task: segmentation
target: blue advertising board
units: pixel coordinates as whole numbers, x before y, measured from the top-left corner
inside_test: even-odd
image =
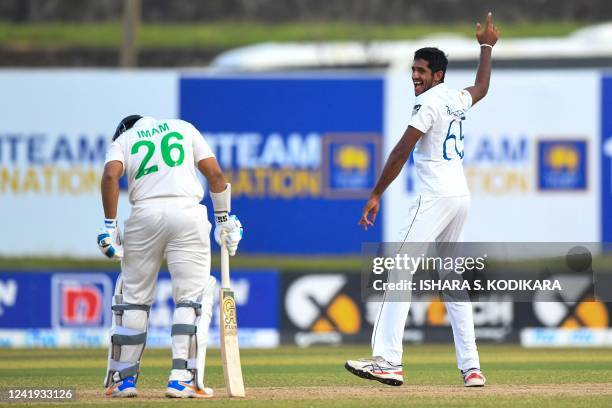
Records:
[[[250,253],[331,254],[359,253],[361,241],[378,241],[382,239],[381,221],[365,235],[356,228],[362,208],[381,168],[382,150],[384,83],[383,77],[370,75],[343,77],[338,75],[326,77],[252,77],[230,78],[208,77],[183,77],[180,81],[180,116],[197,127],[211,146],[227,177],[232,184],[232,209],[243,221],[245,234],[240,251]]]
[[[101,346],[112,322],[111,305],[114,286],[119,274],[115,272],[52,272],[48,271],[30,272],[4,271],[0,273],[0,346],[82,346],[86,345]],[[280,282],[278,272],[266,270],[232,271],[232,288],[235,294],[240,331],[246,336],[245,345],[266,347],[278,344]],[[168,272],[162,272],[158,278],[155,300],[150,311],[148,345],[154,347],[167,347],[170,341],[169,333],[174,309],[170,276]],[[215,290],[215,303],[211,325],[211,344],[218,343],[218,294]],[[218,270],[212,273],[219,280]]]
[[[612,76],[604,76],[602,79],[602,89],[601,96],[602,100],[601,111],[601,188],[601,194],[602,242],[612,242]]]

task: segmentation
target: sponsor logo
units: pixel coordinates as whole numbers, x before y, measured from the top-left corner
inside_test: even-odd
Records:
[[[472,302],[474,324],[476,328],[487,329],[502,329],[506,332],[510,330],[514,321],[514,313],[512,300],[509,295],[504,295],[492,294],[487,296],[483,296],[480,301]],[[415,328],[442,327],[451,326],[443,300],[437,296],[414,296],[412,300],[411,306],[407,321],[407,327]],[[378,312],[381,302],[373,301],[373,297],[366,305],[366,320],[373,326],[378,316]]]
[[[533,305],[535,317],[546,327],[557,327],[566,329],[589,328],[604,328],[609,326],[609,315],[606,304],[593,298],[593,281],[587,277],[569,276],[560,275],[556,277],[561,281],[563,287],[568,289],[555,295],[543,291],[536,293]],[[560,299],[553,297],[560,295]],[[571,300],[580,299],[576,302]]]
[[[538,142],[538,189],[542,191],[548,191],[585,190],[587,187],[587,140],[542,140]]]
[[[110,311],[112,292],[112,282],[106,274],[57,274],[52,276],[52,326],[56,328],[79,327],[105,327],[110,325]]]
[[[344,291],[349,279],[343,275],[305,275],[293,281],[287,289],[285,296],[285,309],[290,322],[301,330],[326,336],[332,333],[339,333],[347,335],[355,335],[361,330],[362,326],[361,312],[357,303],[350,295]]]
[[[418,104],[413,107],[412,116],[414,116],[420,109],[422,105]]]
[[[530,141],[530,136],[521,134],[502,134],[500,135],[468,135],[465,140],[465,150],[464,161],[465,175],[471,192],[475,194],[496,196],[509,194],[514,195],[526,194],[533,189],[533,170],[530,162],[532,158]]]
[[[366,172],[370,166],[370,157],[368,151],[364,146],[350,145],[344,145],[337,148],[333,158],[335,167],[344,171],[354,171],[362,173]]]
[[[279,132],[269,134],[253,133],[204,133],[204,136],[226,171],[227,176],[232,185],[232,193],[234,197],[291,199],[296,198],[327,198],[336,199],[365,197],[374,184],[376,175],[381,166],[381,134],[357,133],[320,134],[315,132],[283,134]]]
[[[226,334],[234,334],[237,328],[236,313],[236,304],[233,296],[233,292],[229,291],[224,291],[222,295],[222,303],[223,317],[224,327]]]
[[[95,194],[99,193],[99,188],[101,173],[108,141],[108,137],[100,134],[70,134],[64,133],[54,134],[7,132],[0,134],[0,195],[21,195],[28,194],[41,196],[54,195],[66,195],[75,196]]]
[[[232,185],[232,196],[236,198],[251,198],[255,199],[274,198],[285,199],[321,197],[321,134],[311,132],[306,134],[294,132],[288,134],[279,132],[265,133],[254,133],[204,133],[203,135],[218,159],[228,180]]]
[[[4,309],[8,307],[13,307],[15,304],[17,298],[18,288],[17,282],[12,279],[7,280],[0,280],[0,318],[4,313]]]
[[[323,195],[328,198],[365,198],[373,187],[380,169],[381,161],[380,135],[376,134],[328,134],[323,136],[323,156],[322,163]]]
[[[284,306],[283,330],[301,347],[319,343],[332,344],[357,341],[361,342],[369,340],[376,322],[379,317],[382,297],[378,294],[362,299],[360,290],[362,282],[358,275],[327,274],[323,275],[309,275],[300,276],[286,282],[283,298]],[[450,338],[451,331],[446,328],[451,325],[442,300],[434,296],[418,296],[413,299],[403,335],[403,341],[419,342],[429,339]],[[482,339],[504,340],[511,334],[515,323],[514,305],[509,295],[490,295],[472,303],[475,327]]]

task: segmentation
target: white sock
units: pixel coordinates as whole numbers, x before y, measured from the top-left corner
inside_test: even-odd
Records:
[[[170,377],[170,381],[188,381],[192,380],[193,375],[192,374],[189,370],[183,369],[172,369],[171,372]]]

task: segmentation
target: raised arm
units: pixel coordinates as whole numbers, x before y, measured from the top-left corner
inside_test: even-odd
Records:
[[[484,30],[479,22],[477,23],[476,32],[476,37],[480,45],[480,57],[474,85],[465,89],[472,95],[472,106],[479,101],[487,94],[490,82],[492,49],[499,37],[499,29],[491,23],[492,14],[490,11],[487,15]]]
[[[369,199],[364,207],[359,223],[366,231],[369,226],[373,226],[377,215],[380,209],[380,199],[383,193],[398,175],[406,162],[415,145],[423,133],[414,127],[409,126],[390,154],[379,178],[375,186],[370,195]]]

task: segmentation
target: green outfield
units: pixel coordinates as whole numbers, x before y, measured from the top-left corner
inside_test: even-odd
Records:
[[[359,272],[361,267],[361,260],[358,255],[346,256],[310,256],[246,255],[241,253],[231,259],[232,269],[277,269],[284,272],[300,271],[337,272]],[[78,271],[89,270],[120,270],[120,263],[106,259],[102,256],[95,259],[48,258],[18,258],[0,257],[0,270],[23,270],[23,272],[41,270],[73,270]],[[212,268],[219,268],[221,263],[217,252],[212,254]],[[167,269],[165,261],[161,268]]]
[[[474,24],[369,24],[345,22],[296,22],[281,24],[267,24],[248,22],[221,21],[196,24],[192,23],[175,23],[161,24],[143,23],[139,33],[140,45],[144,48],[196,48],[201,47],[228,48],[270,41],[278,42],[295,41],[398,40],[415,39],[435,33],[452,33],[472,38],[474,34]],[[115,48],[121,44],[122,26],[120,22],[58,23],[13,23],[0,20],[0,46],[23,49],[86,47],[97,48]],[[531,22],[509,23],[500,21],[504,38],[563,36],[585,26],[584,23],[568,21]]]
[[[479,347],[482,365],[489,382],[484,389],[463,389],[456,367],[452,344],[411,346],[406,347],[405,386],[391,387],[354,377],[343,369],[343,360],[368,355],[368,347],[344,346],[307,348],[283,347],[272,350],[242,350],[243,369],[247,391],[246,400],[228,400],[224,390],[220,355],[217,349],[210,351],[207,359],[206,382],[217,392],[214,399],[200,402],[208,406],[275,407],[382,407],[408,406],[429,407],[606,407],[612,406],[612,349],[523,349],[517,346],[485,345]],[[37,387],[76,388],[77,400],[72,405],[115,407],[118,402],[104,397],[101,385],[106,362],[106,350],[14,350],[0,349],[0,389]],[[170,363],[170,350],[147,350],[143,360],[139,397],[125,402],[126,406],[174,406],[198,402],[169,400],[162,397]],[[13,406],[41,406],[47,403],[10,405]]]
[[[256,255],[240,253],[231,259],[232,269],[275,269],[281,272],[354,273],[360,273],[365,262],[370,262],[367,258],[356,255],[330,256],[318,256]],[[0,257],[0,271],[34,271],[41,270],[74,271],[109,270],[120,271],[120,263],[108,260],[101,256],[96,259],[48,258],[36,258]],[[556,257],[543,260],[529,260],[517,261],[513,264],[517,271],[531,272],[544,267],[564,269],[567,265],[566,257]],[[593,270],[599,273],[612,271],[612,254],[599,255],[593,259]],[[213,253],[211,264],[213,268],[218,269],[220,265],[217,254]],[[161,269],[167,269],[165,261]]]

